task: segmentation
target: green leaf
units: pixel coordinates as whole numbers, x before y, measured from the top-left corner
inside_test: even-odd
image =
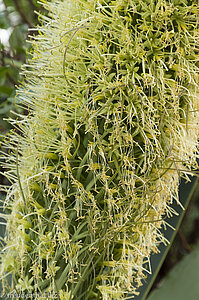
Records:
[[[6,74],[6,73],[8,69],[8,67],[0,67],[0,78],[7,75]]]
[[[198,271],[199,269],[199,247],[197,247],[192,253],[187,256],[179,263],[175,266],[162,283],[161,287],[153,292],[147,300],[166,300],[170,299],[181,300],[185,300],[189,299],[191,300],[195,300],[199,299]]]
[[[4,4],[5,2],[6,7],[13,6],[14,4],[13,0],[4,0]]]
[[[0,11],[0,28],[2,29],[6,29],[10,27],[8,26],[10,26],[7,18],[4,11]]]
[[[6,86],[1,86],[0,89],[0,95],[2,96],[6,96],[6,97],[11,95],[13,91],[13,88]]]
[[[9,112],[12,106],[13,105],[6,105],[1,108],[0,109],[0,115],[5,114]]]
[[[183,178],[179,188],[179,199],[185,210],[183,210],[178,204],[174,202],[171,206],[179,215],[175,215],[170,219],[167,218],[166,220],[175,230],[169,227],[168,227],[166,231],[161,230],[164,235],[169,242],[169,245],[166,246],[162,244],[159,247],[160,253],[156,254],[151,257],[151,264],[152,274],[147,274],[147,278],[145,282],[143,282],[143,286],[137,290],[141,293],[136,298],[136,300],[145,300],[154,282],[170,248],[181,223],[185,212],[191,198],[192,198],[193,194],[198,186],[198,181],[195,176],[191,181],[187,183]],[[163,300],[160,297],[159,300]],[[194,298],[190,300],[195,300]],[[171,300],[175,299],[176,298],[171,299]]]
[[[23,45],[25,45],[25,41],[27,37],[27,32],[28,28],[26,24],[21,24],[23,25],[16,26],[12,32],[12,33],[9,40],[12,50],[13,49],[20,53],[23,52],[21,53],[25,52],[26,46]]]

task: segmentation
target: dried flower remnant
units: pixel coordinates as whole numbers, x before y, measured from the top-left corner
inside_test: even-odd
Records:
[[[170,204],[178,199],[178,188],[180,176],[188,177],[192,169],[197,167],[196,160],[198,156],[198,78],[198,47],[199,35],[198,26],[199,6],[197,1],[160,1],[145,0],[95,1],[43,0],[43,5],[49,12],[48,16],[39,15],[41,22],[39,34],[32,39],[33,48],[29,62],[23,67],[24,82],[18,90],[18,99],[31,110],[28,116],[22,116],[14,123],[21,135],[13,131],[5,143],[11,152],[6,158],[7,177],[13,183],[7,194],[6,205],[10,210],[7,220],[6,246],[2,249],[1,262],[1,276],[5,292],[10,290],[6,277],[12,273],[12,285],[24,290],[24,277],[28,284],[26,289],[37,292],[59,292],[62,299],[125,299],[130,291],[135,295],[146,273],[144,266],[148,263],[150,273],[150,254],[158,251],[159,242],[167,243],[159,230],[164,224],[163,215],[172,215]]]

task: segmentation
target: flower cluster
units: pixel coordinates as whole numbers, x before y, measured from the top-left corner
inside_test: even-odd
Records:
[[[173,214],[170,204],[178,199],[178,186],[181,175],[187,178],[196,165],[199,115],[198,85],[199,77],[199,33],[198,26],[199,8],[195,1],[187,0],[174,1],[160,0],[76,0],[42,0],[44,6],[49,12],[47,16],[38,14],[41,21],[38,35],[33,38],[31,57],[23,69],[24,81],[18,91],[17,100],[30,111],[28,115],[19,117],[13,124],[17,129],[7,137],[6,145],[11,151],[6,158],[7,176],[12,183],[7,195],[6,204],[10,211],[7,217],[7,233],[1,257],[1,275],[5,291],[10,290],[5,276],[12,274],[12,284],[20,291],[59,293],[63,299],[125,299],[129,292],[134,296],[150,268],[150,255],[157,252],[159,243],[167,243],[160,230],[165,223],[163,216]]]

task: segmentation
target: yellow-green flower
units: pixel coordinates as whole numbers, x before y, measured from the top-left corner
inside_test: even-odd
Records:
[[[178,199],[178,188],[180,176],[188,177],[198,158],[198,110],[199,106],[198,73],[199,62],[198,49],[199,33],[198,26],[199,8],[195,1],[137,0],[79,0],[75,1],[63,0],[43,1],[44,6],[49,12],[47,16],[38,15],[41,21],[39,32],[32,40],[31,57],[23,69],[24,82],[18,89],[18,100],[31,112],[15,122],[19,133],[14,132],[6,140],[11,153],[7,158],[7,176],[12,183],[6,202],[11,211],[8,218],[6,242],[9,246],[4,249],[6,255],[2,255],[2,276],[6,275],[5,263],[9,260],[12,271],[12,279],[18,290],[26,290],[25,280],[34,292],[61,292],[62,299],[125,299],[129,292],[135,295],[145,276],[145,265],[150,263],[150,254],[158,251],[158,244],[166,242],[160,231],[164,223],[163,215],[172,215],[170,204]],[[11,251],[15,260],[10,262]],[[40,272],[38,278],[35,265]],[[4,282],[4,290],[9,289]]]

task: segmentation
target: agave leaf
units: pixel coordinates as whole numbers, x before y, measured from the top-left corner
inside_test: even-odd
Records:
[[[198,274],[199,264],[199,250],[197,245],[194,250],[180,261],[169,273],[164,280],[160,288],[153,291],[147,300],[160,300],[158,299],[164,300],[171,299],[182,300],[191,299],[195,300],[199,298]]]
[[[134,299],[139,300],[143,300],[148,299],[147,296],[154,282],[163,263],[171,246],[180,226],[187,208],[192,197],[195,191],[197,190],[199,182],[197,178],[193,177],[190,182],[187,182],[183,179],[180,185],[179,190],[179,199],[184,208],[183,210],[175,203],[173,203],[172,207],[178,214],[170,218],[166,218],[166,222],[172,226],[168,227],[166,231],[162,229],[164,231],[164,235],[168,242],[169,242],[167,246],[161,244],[159,248],[160,252],[152,256],[151,259],[151,274],[147,274],[147,279],[143,282],[143,286],[137,290],[141,293]],[[152,300],[156,298],[150,296],[149,299]],[[162,300],[161,294],[157,294]],[[174,294],[171,296],[176,298]],[[165,297],[168,296],[166,292]],[[154,292],[154,297],[156,294]],[[167,299],[169,298],[164,298]]]

